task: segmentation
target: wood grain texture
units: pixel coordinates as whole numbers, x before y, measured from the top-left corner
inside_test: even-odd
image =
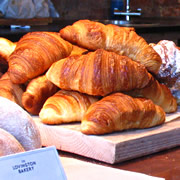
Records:
[[[177,112],[166,116],[166,122],[162,125],[152,128],[140,130],[130,130],[111,134],[107,135],[85,135],[80,132],[80,123],[60,125],[46,125],[40,122],[39,117],[35,116],[33,118],[39,128],[41,134],[42,142],[43,146],[48,146],[55,145],[57,149],[77,154],[111,164],[113,164],[124,161],[139,157],[157,152],[174,147],[180,145],[180,107]]]

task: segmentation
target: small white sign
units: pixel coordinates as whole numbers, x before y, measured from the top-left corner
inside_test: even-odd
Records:
[[[62,165],[60,159],[60,158],[55,147],[51,145],[51,147],[42,148],[34,150],[16,154],[5,156],[0,158],[0,180],[30,180],[65,180],[67,179]]]

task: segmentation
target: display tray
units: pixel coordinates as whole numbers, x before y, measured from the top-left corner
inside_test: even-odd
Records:
[[[135,130],[136,129],[113,133],[105,135],[86,135],[80,132],[80,123],[65,124],[57,125],[49,125],[43,124],[40,120],[38,116],[34,116],[33,118],[37,125],[40,131],[43,146],[50,146],[54,145],[58,150],[62,150],[68,152],[74,153],[79,155],[95,159],[106,163],[113,164],[124,161],[132,159],[157,152],[174,147],[180,145],[180,107],[176,113],[168,114],[166,116],[166,122],[162,125],[147,129]]]

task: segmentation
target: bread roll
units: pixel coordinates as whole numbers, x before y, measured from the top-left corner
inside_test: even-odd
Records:
[[[36,125],[31,116],[17,104],[5,98],[1,97],[0,98],[0,123],[0,128],[1,128],[7,131],[15,137],[21,144],[24,148],[26,150],[31,150],[42,147],[41,146],[41,139],[39,130]]]
[[[8,132],[0,128],[0,156],[4,156],[16,153],[23,152],[25,151],[22,145],[18,142],[16,138]]]

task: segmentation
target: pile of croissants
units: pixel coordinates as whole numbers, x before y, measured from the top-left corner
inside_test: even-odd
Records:
[[[4,38],[0,38],[4,43],[0,50],[1,58],[0,62],[2,75],[0,81],[0,95],[13,101],[22,107],[28,112],[33,115],[38,115],[43,123],[52,125],[66,123],[81,122],[81,132],[85,134],[103,134],[130,129],[139,128],[147,128],[159,125],[165,122],[166,113],[176,112],[177,108],[177,101],[167,86],[159,82],[156,77],[162,64],[161,56],[140,36],[136,33],[134,28],[126,27],[121,27],[111,24],[105,25],[99,22],[87,20],[79,20],[73,24],[65,27],[58,32],[31,32],[24,35],[18,42],[14,43]]]

